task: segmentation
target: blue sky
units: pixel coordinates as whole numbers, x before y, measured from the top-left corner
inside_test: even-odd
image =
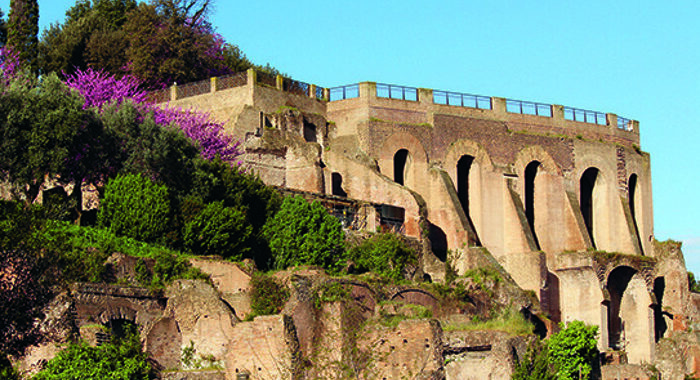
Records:
[[[231,1],[217,0],[211,17],[212,22],[227,41],[238,45],[253,62],[263,64],[267,62],[296,79],[328,87],[363,81],[373,81],[559,104],[612,113],[640,121],[642,149],[651,153],[656,238],[660,240],[671,238],[682,241],[688,269],[700,274],[700,224],[695,221],[700,212],[700,178],[697,174],[700,133],[700,2],[696,1],[519,1],[364,1]],[[52,22],[63,21],[65,11],[75,2],[67,0],[39,0],[41,28]],[[6,15],[9,9],[9,0],[0,0],[0,7]]]

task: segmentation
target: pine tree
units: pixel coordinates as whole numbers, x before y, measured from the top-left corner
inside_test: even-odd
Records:
[[[21,62],[26,66],[36,70],[37,66],[38,46],[38,26],[39,12],[37,0],[11,0],[8,25],[8,29],[7,46],[14,51],[18,55]]]

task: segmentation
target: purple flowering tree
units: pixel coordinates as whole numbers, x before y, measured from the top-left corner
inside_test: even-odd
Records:
[[[240,143],[231,138],[223,133],[223,124],[213,121],[209,115],[179,108],[159,107],[147,99],[147,94],[143,89],[142,83],[134,77],[128,75],[118,79],[114,75],[88,68],[84,70],[78,70],[73,74],[67,75],[66,82],[68,86],[77,90],[85,99],[85,107],[101,110],[104,105],[113,103],[120,104],[127,100],[132,102],[147,113],[152,113],[156,123],[162,126],[176,126],[199,147],[201,156],[208,159],[213,159],[218,156],[232,165],[239,164],[237,157],[241,154]]]
[[[17,76],[20,69],[19,58],[17,54],[13,53],[9,47],[5,46],[0,49],[0,77],[4,85],[8,85],[11,79]]]

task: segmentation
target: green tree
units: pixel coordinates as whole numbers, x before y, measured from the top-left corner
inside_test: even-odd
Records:
[[[247,223],[245,213],[239,208],[223,206],[223,201],[210,203],[192,219],[186,223],[183,233],[183,240],[186,248],[195,254],[204,255],[220,255],[231,260],[240,260],[246,248],[246,243],[253,228]]]
[[[689,290],[696,293],[700,293],[700,284],[695,278],[695,276],[693,272],[687,272],[688,278],[688,282]]]
[[[67,183],[74,180],[80,181],[90,173],[99,172],[95,169],[102,160],[97,137],[102,133],[102,127],[94,112],[83,109],[84,99],[78,94],[73,92],[60,81],[56,75],[48,75],[40,81],[26,77],[15,79],[0,92],[0,135],[4,136],[0,142],[0,173],[4,173],[5,179],[14,185],[17,199],[23,198],[28,205],[36,199],[40,188],[46,177],[53,178],[58,176]]]
[[[408,247],[396,234],[382,233],[373,236],[359,245],[349,250],[348,257],[355,265],[357,270],[361,272],[367,271],[371,271],[395,280],[400,280],[403,276],[403,272],[405,267],[410,264],[417,264],[418,259],[416,253]]]
[[[108,228],[116,234],[148,242],[156,241],[163,233],[169,229],[169,221],[171,214],[170,204],[167,187],[155,183],[149,179],[139,174],[127,174],[118,176],[108,182],[98,215],[98,224],[102,227]]]
[[[598,354],[596,337],[598,332],[598,326],[588,326],[580,321],[573,321],[564,326],[562,323],[562,330],[551,337],[548,342],[548,360],[556,368],[556,378],[562,380],[589,379],[595,367]]]
[[[316,201],[310,203],[299,196],[285,198],[278,212],[264,227],[264,234],[268,240],[272,255],[274,269],[284,269],[288,267],[302,265],[315,265],[323,267],[332,273],[337,273],[344,267],[344,234],[340,222],[328,213],[324,207]]]
[[[18,55],[21,62],[26,66],[34,70],[38,69],[37,61],[38,53],[38,30],[39,10],[37,0],[10,0],[10,7],[8,29],[7,46]]]
[[[63,24],[53,24],[43,32],[39,46],[39,54],[41,67],[43,72],[72,73],[77,69],[83,70],[89,67],[107,70],[113,74],[125,74],[126,58],[125,54],[129,41],[121,28],[127,19],[129,12],[136,8],[136,0],[80,0],[66,12],[66,19]]]

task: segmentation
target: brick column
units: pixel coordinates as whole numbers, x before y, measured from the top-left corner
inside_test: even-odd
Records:
[[[608,128],[612,129],[613,131],[617,129],[617,125],[618,119],[616,114],[611,113],[607,113],[606,116],[607,124]]]
[[[213,93],[217,91],[218,79],[217,77],[211,77],[210,80],[210,92]]]
[[[247,70],[247,85],[252,86],[254,86],[255,85],[257,81],[257,77],[255,69],[251,69],[253,68]]]
[[[317,86],[314,84],[310,84],[309,87],[309,97],[314,98],[316,98],[316,92]]]

